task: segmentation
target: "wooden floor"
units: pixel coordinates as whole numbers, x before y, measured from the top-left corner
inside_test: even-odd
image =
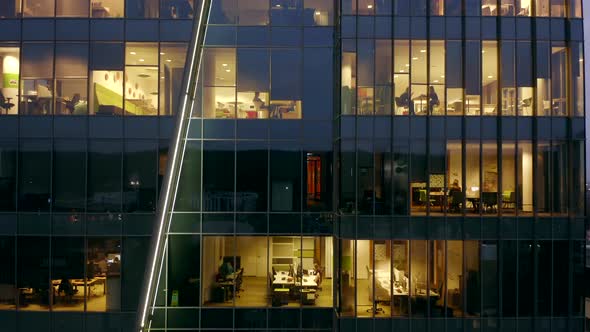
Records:
[[[227,307],[231,306],[242,307],[264,307],[271,306],[271,297],[268,291],[267,279],[262,277],[243,277],[242,289],[237,296],[230,300],[222,303],[207,302],[204,306],[222,306]],[[318,295],[316,298],[315,305],[302,305],[304,306],[327,307],[333,307],[332,290],[332,279],[325,279],[322,281],[321,290],[316,291]],[[299,300],[293,299],[285,306],[288,307],[297,307],[302,306]]]

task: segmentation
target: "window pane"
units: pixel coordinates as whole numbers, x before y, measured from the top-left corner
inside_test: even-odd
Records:
[[[201,185],[201,141],[187,141],[185,149],[177,196],[174,207],[175,211],[198,211],[200,208],[201,195],[200,197]],[[165,162],[167,162],[167,157],[164,157],[163,152],[168,152],[163,150],[160,154],[160,163],[159,178],[163,179],[165,172]]]
[[[535,9],[536,7],[536,16],[542,17],[543,16],[549,16],[550,14],[550,8],[549,4],[550,0],[536,0]]]
[[[572,116],[584,116],[584,67],[583,44],[575,42],[570,43],[570,61],[571,65],[570,82],[572,103],[571,101],[572,109]]]
[[[80,237],[64,237],[60,238],[54,238],[52,242],[52,269],[51,273],[52,289],[54,293],[53,301],[53,310],[65,309],[69,311],[84,311],[84,300],[86,293],[91,294],[92,280],[85,280],[84,269],[85,265],[84,250],[84,239]]]
[[[301,50],[273,50],[271,54],[271,83],[272,81],[271,91],[269,117],[279,119],[301,119],[302,115],[302,60],[303,56]]]
[[[303,0],[271,0],[271,8],[270,12],[272,25],[279,26],[284,26],[301,25],[302,21],[302,14]]]
[[[121,310],[124,311],[136,310],[132,308],[137,308],[139,300],[141,296],[142,289],[142,285],[137,281],[143,278],[150,244],[150,237],[128,237],[123,239],[123,249],[121,252],[122,256],[119,261],[121,267],[118,272],[116,268],[112,268],[113,271],[109,274],[113,282],[117,282],[118,275],[121,282],[120,290],[121,288]],[[113,311],[117,310],[116,306],[117,299],[113,299]]]
[[[529,42],[518,41],[516,45],[516,75],[517,97],[516,103],[518,110],[518,115],[523,116],[532,116],[534,108],[533,87],[533,69],[532,62],[529,60],[533,58],[532,48],[532,44]]]
[[[552,108],[551,103],[551,79],[550,75],[551,71],[550,66],[551,65],[550,60],[551,50],[549,42],[542,42],[538,41],[536,45],[536,85],[537,99],[536,103],[537,111],[536,116],[550,116]]]
[[[159,69],[160,73],[159,89],[160,95],[160,104],[159,111],[160,115],[174,115],[179,107],[182,81],[184,70],[187,49],[187,45],[183,43],[179,43],[177,44],[162,44],[160,48],[160,65]]]
[[[250,142],[241,142],[237,144],[236,169],[236,210],[241,211],[267,211],[267,184],[268,152],[266,143]],[[289,183],[281,183],[279,188],[275,189],[273,183],[273,193],[278,196],[280,191],[288,196],[289,191],[294,192]]]
[[[519,181],[518,187],[521,192],[517,196],[518,201],[519,213],[532,213],[533,209],[533,158],[532,143],[528,142],[518,142],[518,172],[517,177]]]
[[[158,114],[157,108],[158,108],[158,66],[127,66],[125,72],[125,114],[129,116],[154,116]]]
[[[210,141],[204,142],[203,163],[203,186],[204,190],[203,205],[203,210],[208,211],[234,211],[234,164],[235,160],[234,155],[234,143]]]
[[[87,77],[88,73],[88,43],[57,43],[56,46],[55,76],[59,78],[83,77]]]
[[[0,284],[4,285],[0,291],[0,310],[15,310],[17,301],[15,290],[17,289],[16,285],[15,272],[16,255],[15,248],[15,237],[3,236],[0,239],[0,271],[4,271],[0,275]]]
[[[94,115],[123,115],[123,71],[109,71],[97,70],[91,72],[91,82],[89,100],[90,109],[89,114]]]
[[[479,41],[467,41],[465,45],[465,107],[467,115],[481,115],[480,109],[481,89],[481,76],[482,72],[481,68],[481,56],[485,57],[485,53],[482,53],[481,47]],[[449,73],[453,73],[450,70]],[[487,111],[490,111],[488,107]]]
[[[66,140],[56,140],[54,143],[54,152],[53,161],[54,165],[53,176],[53,207],[54,211],[82,212],[85,206],[85,186],[86,164],[86,143]]]
[[[28,17],[54,17],[55,2],[54,0],[23,0],[23,16]]]
[[[86,115],[88,110],[87,91],[88,82],[87,79],[56,79],[56,106],[55,114],[64,115]]]
[[[56,16],[61,17],[88,17],[89,13],[89,1],[71,0],[56,0]]]
[[[466,143],[466,155],[465,174],[466,178],[465,182],[466,188],[467,208],[468,208],[467,212],[472,213],[479,214],[481,193],[480,184],[480,143]]]
[[[551,6],[551,16],[554,17],[564,17],[566,13],[565,12],[565,0],[550,0]]]
[[[332,161],[331,154],[327,152],[308,152],[304,154],[306,158],[303,171],[304,177],[306,202],[304,208],[310,211],[325,211],[330,209],[331,197],[332,192],[331,190],[332,176],[331,178]],[[288,165],[288,161],[284,161],[279,169],[282,169]]]
[[[0,91],[0,114],[16,114],[18,109],[18,88],[20,64],[19,61],[19,47],[12,47],[7,45],[0,47],[0,58],[3,64],[0,69],[0,73],[3,78],[3,85]]]
[[[21,13],[21,0],[8,0],[3,2],[0,5],[0,17],[6,18],[10,18],[19,17]]]
[[[23,236],[18,238],[17,249],[19,258],[17,262],[17,286],[19,290],[19,302],[19,310],[42,311],[49,310],[51,288],[49,282],[49,237],[35,237]]]
[[[301,207],[301,169],[301,152],[298,144],[290,144],[282,142],[279,144],[272,144],[270,154],[270,179],[271,211],[299,211]]]
[[[91,18],[122,18],[124,15],[123,7],[124,9],[124,2],[120,0],[91,0]]]
[[[19,210],[24,211],[47,211],[51,202],[50,193],[51,149],[50,141],[21,140],[20,144],[19,157]]]
[[[498,8],[497,4],[498,0],[481,0],[481,11],[482,9],[481,15],[484,16],[497,16],[498,14]]]
[[[410,243],[410,283],[411,313],[413,317],[424,317],[427,312],[427,302],[428,276],[428,241],[424,240],[412,240]]]
[[[168,252],[168,284],[167,288],[172,290],[168,292],[168,303],[171,304],[172,296],[176,292],[178,296],[176,304],[172,304],[183,307],[192,306],[197,306],[199,302],[200,254],[201,246],[200,236],[196,235],[172,235],[169,237]],[[209,257],[204,259],[208,261]]]
[[[356,83],[357,79],[356,64],[356,47],[350,43],[346,43],[342,48],[341,81],[341,114],[354,114],[356,107]]]
[[[238,12],[237,11],[237,0],[213,0],[211,3],[211,11],[209,21],[210,24],[236,24]],[[169,14],[163,12],[162,17],[164,13],[165,14]]]
[[[447,87],[447,115],[463,115],[463,50],[462,43],[458,41],[448,41],[447,43],[446,70],[449,75],[442,74],[440,78],[441,82],[445,82]],[[466,106],[470,107],[467,109],[477,114],[477,108],[471,109],[471,102]],[[479,85],[479,82],[473,84],[473,80],[467,80],[467,84]]]
[[[483,182],[482,189],[482,207],[486,213],[491,213],[498,214],[498,171],[497,144],[491,142],[482,144],[482,164],[483,168],[482,173],[482,178]]]
[[[552,44],[551,57],[551,84],[552,108],[554,116],[564,116],[568,115],[567,102],[566,66],[567,62],[567,55],[566,47],[557,43]]]
[[[304,0],[304,25],[326,26],[333,25],[334,15],[333,1],[313,0]],[[390,13],[391,9],[388,10],[387,13]]]
[[[516,82],[515,77],[515,45],[513,41],[501,41],[501,74],[502,80],[501,89],[502,97],[502,115],[508,116],[512,116],[516,115],[516,92],[514,87]]]
[[[124,177],[123,188],[124,194],[124,210],[130,212],[139,211],[154,212],[156,207],[156,170],[157,164],[156,155],[157,143],[154,141],[128,141],[125,142]]]
[[[499,315],[498,278],[498,241],[482,241],[481,252],[481,269],[483,300],[482,316],[495,316]]]
[[[88,162],[88,193],[87,200],[88,210],[92,211],[109,212],[121,211],[121,147],[120,143],[107,141],[91,141],[89,145]]]
[[[17,145],[16,141],[9,140],[11,141],[0,141],[0,172],[1,176],[0,187],[0,196],[4,198],[0,202],[0,211],[15,211],[16,207],[16,189],[17,151]]]
[[[238,1],[238,13],[239,17],[238,19],[239,25],[267,25],[269,21],[269,17],[268,13],[269,7],[269,1],[265,0],[252,0],[250,1]]]
[[[516,160],[515,161],[516,155],[515,144],[511,142],[502,142],[501,180],[502,185],[501,187],[502,213],[508,215],[515,214],[517,205],[516,198]]]
[[[483,94],[482,98],[483,110],[483,115],[494,115],[498,114],[497,110],[498,100],[497,93],[498,95],[498,53],[497,42],[493,41],[484,41],[483,46],[482,55],[483,59],[482,64],[482,88]]]
[[[126,18],[158,18],[158,0],[126,0]]]
[[[93,283],[86,295],[87,311],[96,311],[100,312],[109,311],[118,311],[120,307],[121,291],[121,284],[120,280],[121,268],[121,240],[118,238],[93,238],[89,237],[87,240],[87,254],[86,275],[89,280],[88,283]]]
[[[447,144],[447,181],[449,185],[448,189],[449,213],[462,213],[465,203],[465,191],[461,189],[464,187],[462,168],[462,145],[460,141],[449,141]]]

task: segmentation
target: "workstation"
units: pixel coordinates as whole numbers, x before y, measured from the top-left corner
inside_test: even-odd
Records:
[[[432,315],[452,317],[461,316],[467,304],[472,305],[479,300],[479,293],[471,293],[472,288],[477,283],[480,263],[478,244],[474,241],[412,240],[352,240],[342,239],[341,243],[342,291],[342,310],[344,315],[353,314],[360,317],[380,317],[422,315],[430,311]],[[464,301],[462,297],[467,290],[468,294]]]
[[[290,306],[311,305],[328,307],[332,305],[332,237],[322,237],[272,236],[271,237],[247,236],[227,237],[207,236],[203,242],[203,305],[208,306]]]

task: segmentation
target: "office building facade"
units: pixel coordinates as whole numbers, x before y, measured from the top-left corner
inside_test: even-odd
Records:
[[[183,0],[6,0],[0,6],[0,50],[2,78],[0,110],[0,324],[7,331],[138,331],[242,330],[251,331],[585,331],[587,249],[584,75],[582,0],[216,0],[193,3]]]

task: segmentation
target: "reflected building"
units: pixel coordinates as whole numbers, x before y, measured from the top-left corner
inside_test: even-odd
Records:
[[[5,0],[0,3],[0,299],[0,331],[140,331],[221,330],[276,331],[584,331],[588,329],[588,242],[584,80],[584,38],[581,0],[42,0]]]

